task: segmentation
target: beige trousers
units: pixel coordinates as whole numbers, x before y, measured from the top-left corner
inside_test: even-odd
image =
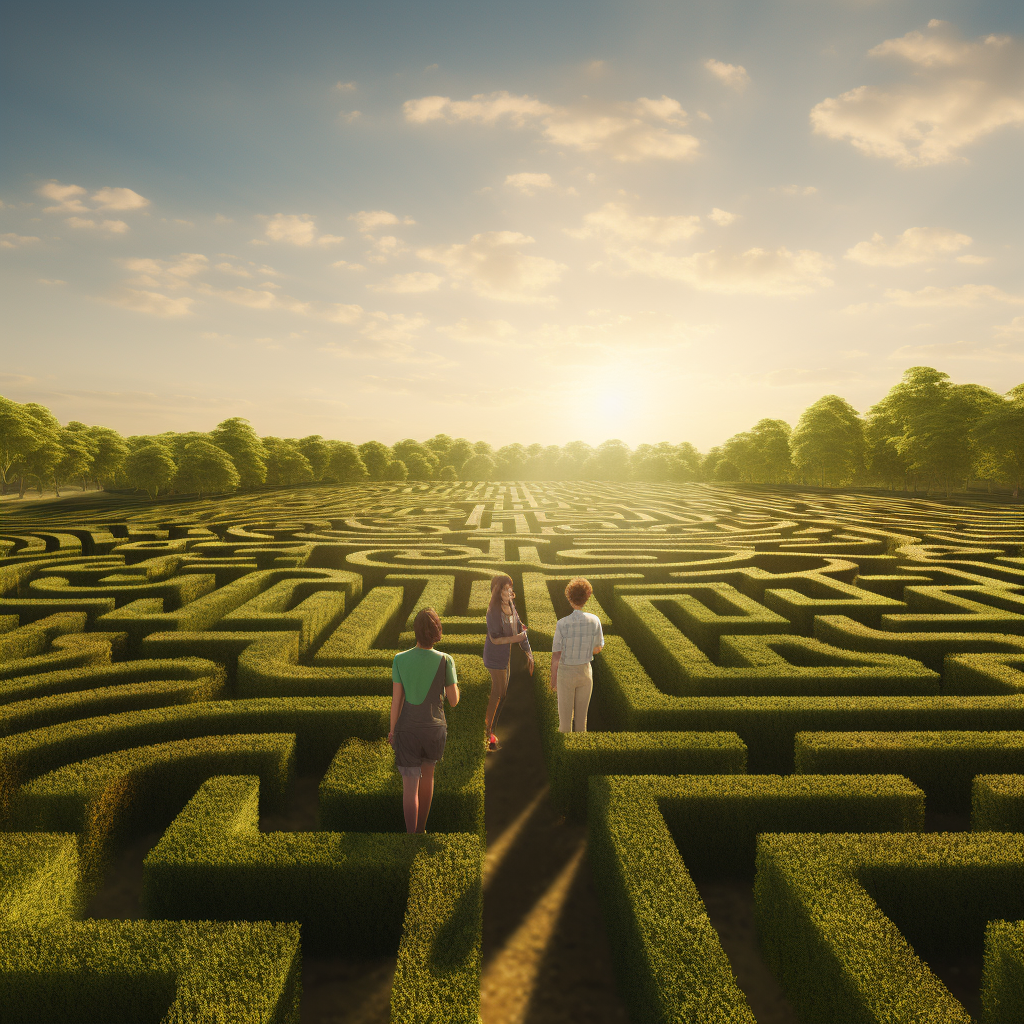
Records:
[[[587,714],[593,687],[592,668],[589,662],[582,665],[567,665],[559,664],[557,674],[557,697],[560,732],[586,732]]]

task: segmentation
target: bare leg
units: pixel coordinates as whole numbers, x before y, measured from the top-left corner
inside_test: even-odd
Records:
[[[422,768],[422,775],[418,782],[418,813],[415,832],[425,833],[425,827],[431,804],[434,784],[434,764],[423,763]]]
[[[492,680],[489,701],[485,718],[486,733],[488,740],[492,732],[495,717],[499,703],[504,698],[508,681],[508,671],[501,669],[489,669]]]
[[[403,774],[403,810],[407,833],[414,833],[417,829],[417,822],[419,807],[418,793],[421,779]],[[431,766],[431,793],[432,791],[432,784],[433,766]]]

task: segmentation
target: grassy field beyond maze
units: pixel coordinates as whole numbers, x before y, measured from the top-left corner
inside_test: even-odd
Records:
[[[542,800],[567,835],[580,834],[580,898],[598,900],[605,928],[586,940],[614,964],[616,991],[585,1020],[651,1022],[1019,1022],[1024,1019],[1024,524],[1016,507],[702,485],[453,483],[359,485],[156,502],[105,495],[8,506],[0,517],[0,1021],[324,1021],[494,1024],[584,1020],[529,994],[558,942],[541,926],[516,972],[497,980],[502,951],[485,937],[500,900],[492,878],[529,890],[515,844]],[[425,837],[404,834],[399,779],[386,741],[393,655],[413,644],[412,618],[424,606],[436,607],[462,683]],[[538,734],[549,784],[527,808],[501,815],[484,734],[489,678],[481,659],[489,579],[508,572],[538,660],[532,682],[514,661],[516,696]],[[561,735],[549,682],[553,626],[570,609],[562,591],[574,575],[590,579],[607,644],[595,661],[589,733]],[[341,985],[332,1011],[313,1007],[310,966],[381,978],[376,1004]],[[522,932],[537,907],[558,918],[557,883],[521,904]],[[562,986],[590,984],[560,966]]]

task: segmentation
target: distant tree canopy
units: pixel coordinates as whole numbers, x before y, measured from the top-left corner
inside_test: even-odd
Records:
[[[1001,395],[978,384],[954,384],[945,373],[930,367],[912,367],[863,417],[841,396],[827,394],[803,411],[794,429],[784,420],[765,418],[702,455],[690,442],[641,444],[633,449],[617,438],[594,447],[580,440],[558,445],[510,443],[496,449],[490,443],[439,433],[423,441],[407,438],[390,445],[373,439],[358,445],[313,434],[300,439],[259,436],[245,418],[229,417],[210,431],[123,437],[111,428],[71,421],[63,426],[45,406],[0,398],[0,489],[24,494],[29,486],[60,491],[69,486],[143,490],[152,496],[169,492],[205,494],[264,485],[290,487],[317,482],[343,484],[366,481],[545,480],[635,480],[670,484],[697,480],[765,484],[797,483],[823,486],[878,485],[894,489],[940,489],[948,493],[977,481],[1011,488],[1016,496],[1024,482],[1024,383]]]

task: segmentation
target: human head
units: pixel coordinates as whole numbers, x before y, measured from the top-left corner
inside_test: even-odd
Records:
[[[585,604],[593,592],[591,584],[585,578],[577,577],[571,580],[565,589],[565,595],[572,606],[576,608],[582,608]]]
[[[430,648],[439,641],[442,635],[442,627],[439,617],[433,608],[424,608],[419,611],[414,621],[414,631],[417,643],[424,648]]]
[[[501,593],[505,586],[514,586],[513,581],[510,576],[504,573],[499,573],[493,577],[490,584],[491,590],[491,595],[488,607],[491,608],[495,607],[501,600]]]

